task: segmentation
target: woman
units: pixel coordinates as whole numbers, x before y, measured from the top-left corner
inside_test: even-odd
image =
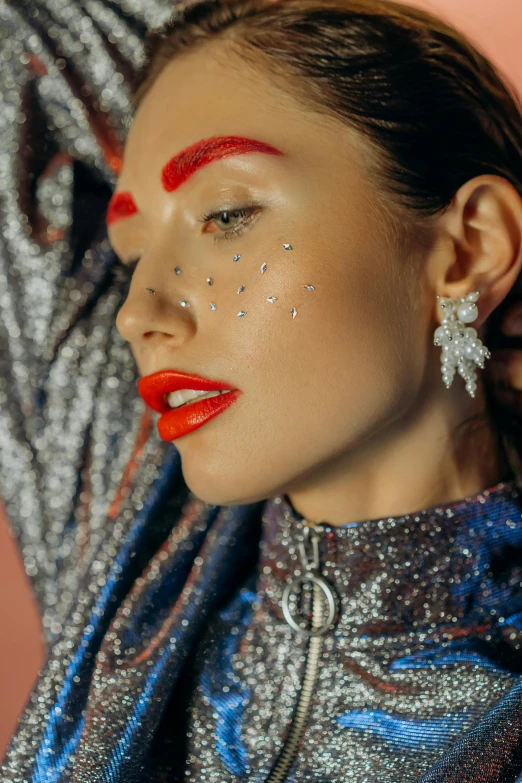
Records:
[[[73,330],[46,340],[53,357],[48,396],[27,402],[35,449],[56,448],[65,420],[70,424],[61,469],[87,462],[74,498],[58,497],[59,469],[46,486],[54,501],[55,563],[46,576],[52,649],[4,761],[3,781],[255,780],[260,781],[517,781],[522,774],[520,690],[521,533],[517,424],[502,407],[482,369],[502,340],[499,323],[516,290],[522,264],[522,150],[519,105],[486,59],[447,25],[420,11],[378,0],[290,0],[271,2],[197,2],[148,40],[148,62],[135,89],[136,112],[107,216],[110,243],[120,262],[116,275],[99,284],[105,268],[90,259],[99,287],[78,273],[63,297],[86,305]],[[78,437],[89,415],[80,394],[100,374],[93,444]],[[55,431],[40,437],[33,405],[54,421]],[[140,377],[138,388],[147,410],[133,396],[130,348]],[[118,334],[108,334],[98,327],[113,315]],[[114,419],[116,401],[128,407]]]

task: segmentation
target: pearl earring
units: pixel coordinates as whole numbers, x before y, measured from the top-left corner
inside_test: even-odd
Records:
[[[434,345],[442,347],[441,362],[441,368],[443,381],[447,388],[451,386],[456,370],[465,381],[465,388],[473,398],[477,388],[477,380],[476,365],[483,370],[485,360],[491,356],[490,352],[478,337],[476,329],[465,326],[478,318],[478,309],[476,304],[481,294],[476,291],[458,299],[438,297],[440,307],[444,312],[441,325],[434,331]]]

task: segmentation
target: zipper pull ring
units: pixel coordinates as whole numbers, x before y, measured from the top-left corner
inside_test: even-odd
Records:
[[[298,542],[298,547],[303,573],[295,577],[291,582],[287,584],[283,593],[281,607],[286,621],[293,629],[308,637],[322,636],[331,628],[337,612],[337,601],[336,596],[331,586],[323,577],[320,572],[319,539],[318,532],[322,529],[317,527],[305,526],[303,535]],[[306,628],[295,620],[290,607],[290,597],[296,594],[296,588],[305,584],[310,582],[315,593],[318,587],[323,593],[327,603],[328,609],[327,615],[322,624],[311,629]]]

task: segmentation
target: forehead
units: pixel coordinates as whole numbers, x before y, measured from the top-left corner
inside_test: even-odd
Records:
[[[139,210],[166,220],[176,206],[162,184],[162,173],[170,160],[202,139],[229,137],[255,139],[284,152],[284,157],[241,155],[226,157],[226,167],[202,166],[208,173],[199,182],[202,187],[212,182],[213,172],[218,171],[220,180],[229,175],[248,183],[262,171],[265,180],[282,183],[282,178],[299,188],[316,188],[323,181],[343,191],[357,179],[360,187],[366,175],[360,150],[364,143],[347,124],[333,117],[305,106],[278,82],[276,86],[268,71],[248,65],[236,54],[225,49],[226,42],[215,43],[173,58],[158,76],[140,104],[126,141],[123,163],[116,190],[132,192]]]
[[[161,72],[140,105],[128,135],[118,189],[153,177],[160,182],[162,168],[170,158],[200,139],[233,135],[263,140],[281,149],[293,148],[296,152],[310,134],[303,132],[303,125],[306,121],[301,107],[290,95],[274,86],[269,76],[245,63],[235,53],[224,56],[215,43],[175,58]]]

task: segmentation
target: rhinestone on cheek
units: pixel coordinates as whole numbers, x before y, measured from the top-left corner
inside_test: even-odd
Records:
[[[264,273],[266,271],[267,267],[266,263],[264,263],[260,268],[261,273]]]
[[[210,303],[210,309],[212,310],[216,310],[217,308],[215,304],[216,303]]]
[[[239,311],[237,315],[238,317],[242,317],[247,313],[244,311]]]
[[[297,311],[295,307],[294,307],[289,311],[293,318],[297,315]]]
[[[277,299],[275,296],[274,296],[269,296],[268,298],[267,296],[267,301],[272,303],[278,300]]]
[[[180,300],[179,303],[181,306],[186,307],[190,307],[190,304],[185,300]]]
[[[236,256],[235,254],[232,260],[235,262],[237,262],[241,257],[241,255],[240,254],[236,254]]]
[[[207,277],[207,283],[210,287],[212,285],[213,281],[213,279],[209,277],[208,279]]]
[[[175,270],[176,275],[179,275],[181,273],[181,269],[179,267],[175,267],[174,272]]]
[[[238,294],[242,293],[244,290],[245,286],[241,285],[241,287],[240,285],[237,291]]]

